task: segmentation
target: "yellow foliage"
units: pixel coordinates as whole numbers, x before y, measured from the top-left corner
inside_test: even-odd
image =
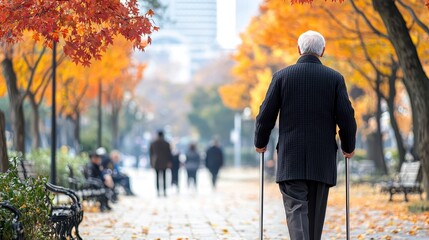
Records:
[[[259,111],[259,108],[265,96],[271,81],[272,77],[272,73],[271,69],[267,68],[265,68],[265,69],[257,73],[257,78],[258,82],[255,87],[251,90],[250,94],[251,98],[251,107],[252,113],[255,117]]]
[[[248,102],[248,99],[245,99],[248,91],[249,91],[248,85],[247,85],[243,83],[234,83],[230,84],[224,85],[219,88],[219,94],[221,95],[223,103],[227,106],[233,109],[240,110],[238,109],[243,109],[246,105],[242,103],[247,102]]]
[[[266,72],[275,72],[282,68],[295,63],[299,56],[297,50],[297,39],[302,32],[312,29],[320,32],[325,36],[326,44],[325,56],[321,59],[324,64],[337,70],[343,74],[346,80],[349,90],[354,86],[364,90],[365,95],[354,101],[358,121],[363,125],[361,116],[374,113],[375,109],[375,101],[374,88],[377,71],[383,75],[380,91],[387,97],[389,93],[387,77],[392,74],[392,61],[397,61],[396,54],[388,39],[381,37],[379,33],[375,33],[361,16],[355,12],[350,2],[345,0],[342,4],[320,1],[316,1],[309,5],[291,5],[281,0],[266,0],[261,4],[259,15],[254,17],[245,31],[241,35],[242,42],[233,56],[236,64],[232,71],[235,81],[220,88],[221,97],[226,106],[235,109],[240,109],[250,106],[255,116],[264,97],[271,77]],[[412,21],[412,17],[405,8],[399,7],[409,25],[413,40],[416,44],[421,58],[427,69],[429,69],[429,36]],[[378,14],[374,11],[370,0],[356,0],[356,5],[365,15],[372,24],[382,35],[386,33],[384,25]],[[410,6],[424,23],[429,27],[429,21],[426,17],[427,9],[422,8],[420,1],[404,0],[406,4]],[[405,115],[400,113],[396,113],[401,129],[405,134],[409,131],[411,124],[411,114]],[[403,88],[397,90],[396,104],[409,111],[409,106],[404,99],[406,93]],[[399,80],[402,76],[400,69],[397,75]]]

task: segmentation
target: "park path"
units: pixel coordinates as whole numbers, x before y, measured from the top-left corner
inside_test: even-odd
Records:
[[[119,202],[112,205],[113,211],[106,213],[92,212],[90,208],[85,213],[85,217],[80,229],[83,238],[92,240],[139,239],[199,239],[203,240],[220,239],[258,239],[259,198],[258,194],[259,190],[258,173],[257,169],[229,169],[221,172],[218,187],[215,191],[210,187],[209,174],[205,169],[200,170],[198,189],[187,189],[185,182],[186,175],[184,171],[180,172],[181,188],[179,193],[174,189],[169,189],[167,197],[156,197],[154,174],[151,170],[137,170],[128,169],[128,173],[132,178],[132,182],[136,197],[121,196]],[[364,211],[360,208],[352,208],[352,239],[429,239],[429,219],[419,221],[394,217],[383,211],[375,209],[369,209]],[[288,234],[281,197],[275,183],[267,183],[265,198],[265,239],[288,239]],[[341,187],[332,188],[324,231],[323,239],[344,239],[344,208],[342,195],[344,191]],[[377,204],[390,204],[385,201]]]

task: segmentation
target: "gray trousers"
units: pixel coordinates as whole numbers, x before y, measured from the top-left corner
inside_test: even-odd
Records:
[[[320,240],[322,233],[325,216],[329,187],[327,184],[321,182],[306,180],[291,180],[289,181],[284,181],[279,183],[279,187],[282,194],[285,209],[288,228],[291,240]]]

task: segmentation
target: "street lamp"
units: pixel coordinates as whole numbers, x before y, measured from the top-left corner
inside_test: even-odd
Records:
[[[53,41],[52,52],[52,103],[51,134],[51,172],[50,177],[51,177],[50,181],[52,184],[56,184],[56,130],[56,65],[57,67],[56,58],[56,43],[57,42]]]
[[[242,113],[236,113],[234,116],[234,128],[232,133],[231,138],[234,144],[234,166],[237,167],[241,167],[241,136],[242,120],[249,120],[251,116],[251,109],[247,106],[243,111]]]

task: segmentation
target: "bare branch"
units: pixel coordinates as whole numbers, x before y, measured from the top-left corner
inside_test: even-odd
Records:
[[[350,32],[355,33],[357,32],[353,29],[349,27],[342,23],[342,21],[341,21],[337,18],[335,14],[333,14],[331,10],[328,8],[324,6],[321,6],[321,7],[331,18],[332,19],[333,19],[336,24],[337,24],[342,28]]]
[[[383,33],[374,26],[368,18],[356,5],[354,1],[355,0],[350,0],[351,4],[353,8],[364,20],[368,26],[369,27],[370,27],[373,32],[377,35],[384,38],[389,39],[389,36]]]
[[[30,76],[28,82],[27,88],[24,94],[25,95],[27,95],[30,91],[34,78],[34,76],[36,72],[37,67],[41,60],[43,56],[45,51],[46,51],[46,47],[43,47],[36,61],[32,67],[28,66],[31,71],[30,72]]]
[[[405,4],[402,0],[397,0],[397,2],[409,12],[413,19],[417,24],[420,27],[429,35],[429,27],[419,19],[415,12],[410,6]]]
[[[350,59],[348,59],[348,63],[349,63],[351,67],[358,71],[359,73],[360,74],[365,78],[373,90],[375,91],[375,86],[373,86],[373,78],[371,78],[371,77],[367,75],[367,73],[363,70],[356,64]]]
[[[367,49],[366,44],[364,40],[361,31],[360,33],[360,28],[358,20],[356,19],[355,25],[356,23],[357,34],[360,41],[361,48],[363,49],[366,60],[367,61],[368,61],[376,73],[381,75],[381,72],[376,65],[370,56]]]

